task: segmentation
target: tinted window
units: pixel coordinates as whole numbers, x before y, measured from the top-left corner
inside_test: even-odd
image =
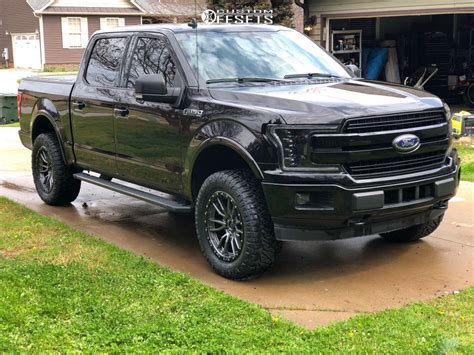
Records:
[[[102,39],[99,39],[95,44],[90,58],[87,70],[86,79],[89,84],[100,87],[113,87],[115,84],[119,75],[120,67],[125,50],[127,38],[106,38]]]
[[[162,73],[164,77],[167,86],[174,86],[174,83],[176,75],[176,66],[165,38],[139,38],[133,53],[129,76],[127,83],[127,88],[134,88],[136,80],[141,76],[149,74],[155,74]]]

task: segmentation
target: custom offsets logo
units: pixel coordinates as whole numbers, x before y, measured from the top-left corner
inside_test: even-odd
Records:
[[[202,13],[201,17],[203,22],[207,24],[273,24],[273,10],[215,10],[206,9]]]

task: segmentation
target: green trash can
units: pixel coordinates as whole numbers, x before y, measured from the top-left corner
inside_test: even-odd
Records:
[[[5,124],[19,121],[18,120],[17,106],[16,95],[14,94],[0,94],[0,124]]]

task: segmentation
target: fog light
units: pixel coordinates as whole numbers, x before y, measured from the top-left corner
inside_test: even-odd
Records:
[[[303,206],[309,204],[311,199],[309,193],[296,193],[295,196],[295,204],[298,206]]]

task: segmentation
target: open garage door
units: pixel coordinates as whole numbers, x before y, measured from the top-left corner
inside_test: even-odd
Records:
[[[28,33],[24,34],[12,34],[13,51],[13,55],[14,63],[15,68],[24,68],[41,69],[41,56],[40,43],[38,35],[34,33]]]

